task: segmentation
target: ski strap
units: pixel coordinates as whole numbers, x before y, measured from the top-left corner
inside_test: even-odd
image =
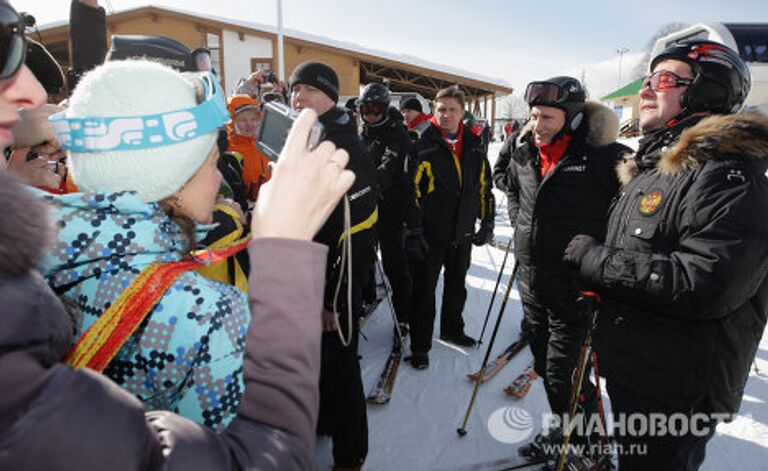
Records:
[[[182,273],[198,268],[202,265],[209,265],[225,259],[245,249],[250,239],[250,235],[240,239],[228,246],[218,250],[205,249],[192,252],[189,256],[180,261],[161,263],[153,263],[140,272],[106,311],[91,325],[70,350],[64,361],[74,368],[87,367],[98,372],[102,372],[124,344],[153,309],[165,292]]]

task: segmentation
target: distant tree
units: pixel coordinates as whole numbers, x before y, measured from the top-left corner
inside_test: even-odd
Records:
[[[523,98],[512,94],[509,94],[500,99],[498,117],[502,119],[517,120],[526,120],[529,113],[529,107]]]
[[[666,24],[659,28],[651,38],[646,45],[644,56],[633,70],[632,73],[632,81],[643,76],[647,73],[648,64],[651,58],[651,53],[656,42],[660,38],[681,30],[689,26],[688,24],[679,22],[675,22]]]

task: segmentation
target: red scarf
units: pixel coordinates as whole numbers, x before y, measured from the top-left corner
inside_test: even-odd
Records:
[[[458,130],[456,134],[456,139],[454,140],[449,138],[446,132],[441,128],[437,119],[434,115],[430,118],[430,122],[438,129],[456,157],[457,161],[461,162],[463,143],[462,137],[464,132],[464,123],[460,121]]]
[[[423,114],[420,114],[410,122],[407,126],[409,131],[413,130],[419,123],[429,120],[431,117],[431,115],[422,113]]]
[[[539,147],[540,165],[541,179],[545,178],[555,167],[565,153],[571,140],[571,135],[565,135],[553,144],[545,144]]]

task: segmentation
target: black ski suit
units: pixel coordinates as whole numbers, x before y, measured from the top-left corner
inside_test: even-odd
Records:
[[[431,124],[415,145],[415,152],[418,164],[415,180],[420,223],[429,247],[425,260],[416,262],[413,275],[413,308],[411,322],[412,352],[428,352],[431,347],[435,313],[435,292],[441,269],[445,266],[443,298],[441,312],[441,336],[458,336],[464,333],[463,310],[466,298],[465,278],[471,259],[472,240],[477,219],[481,219],[481,227],[493,231],[495,209],[491,188],[491,171],[479,138],[468,127],[464,126],[462,156],[455,156],[442,134],[435,126]]]
[[[409,319],[411,291],[411,279],[403,246],[404,227],[414,228],[416,215],[413,160],[411,156],[411,142],[401,114],[396,108],[390,107],[384,120],[376,124],[364,123],[362,138],[374,163],[381,193],[379,204],[379,218],[376,228],[380,246],[383,267],[392,289],[392,299],[398,320],[403,323]]]
[[[378,186],[372,161],[358,136],[355,120],[342,108],[334,108],[319,117],[319,121],[325,128],[325,140],[332,142],[339,148],[347,151],[349,155],[347,168],[355,173],[355,182],[347,194],[350,201],[352,237],[352,295],[353,331],[350,346],[344,347],[335,331],[323,333],[320,382],[320,408],[318,424],[318,433],[332,436],[334,461],[337,466],[354,467],[363,463],[367,455],[367,423],[366,406],[357,351],[358,328],[356,315],[362,304],[362,288],[367,278],[375,241],[372,229],[377,219]],[[342,269],[340,262],[343,227],[343,200],[336,207],[326,223],[320,230],[314,240],[329,246],[324,303],[325,310],[334,311],[333,302],[334,294]],[[346,269],[344,269],[343,281],[335,311],[339,313],[342,332],[347,334]]]
[[[588,327],[589,315],[578,300],[580,287],[574,270],[561,260],[564,249],[573,236],[581,232],[603,240],[608,208],[619,187],[614,167],[630,149],[616,143],[617,119],[611,110],[594,102],[587,102],[584,123],[573,135],[569,146],[553,170],[542,180],[538,149],[533,145],[532,132],[523,137],[521,146],[516,149],[510,162],[508,177],[508,205],[510,221],[514,224],[515,257],[519,265],[519,279],[529,339],[537,373],[543,377],[552,413],[561,414],[567,412],[571,389],[571,376]]]
[[[625,185],[610,216],[605,244],[592,247],[581,260],[581,273],[604,295],[595,339],[603,374],[606,378],[614,412],[737,413],[749,372],[765,327],[768,311],[768,181],[765,175],[768,164],[768,118],[756,112],[691,119],[643,138],[637,155],[627,161],[621,172]],[[620,469],[697,469],[703,460],[707,437],[686,436],[678,438],[638,437],[636,441],[650,445],[646,456],[620,456]]]

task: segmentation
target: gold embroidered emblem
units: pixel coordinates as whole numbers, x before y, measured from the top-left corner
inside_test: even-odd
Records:
[[[662,192],[655,190],[645,195],[641,200],[639,206],[639,210],[641,214],[648,216],[654,214],[659,208],[661,204],[662,200]]]

